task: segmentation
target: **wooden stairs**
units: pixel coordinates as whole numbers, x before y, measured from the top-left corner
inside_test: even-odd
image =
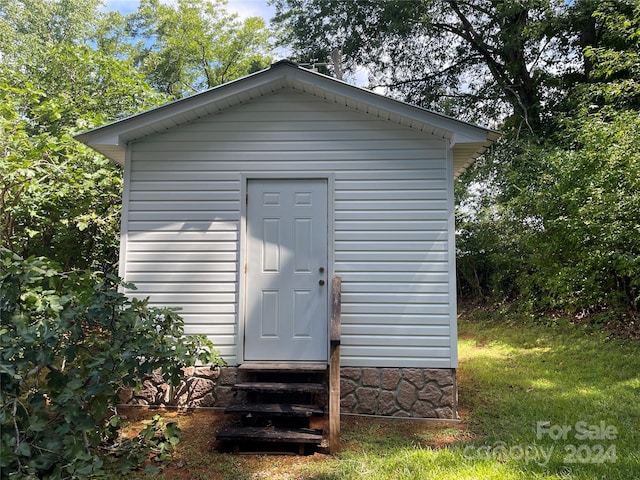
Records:
[[[264,364],[243,364],[239,369],[238,381],[234,387],[236,394],[236,402],[225,410],[226,413],[238,415],[239,424],[222,429],[216,438],[224,444],[232,444],[234,453],[243,451],[258,452],[299,453],[303,454],[321,445],[324,437],[321,421],[313,421],[322,419],[325,415],[327,402],[327,364],[299,364]]]
[[[238,380],[234,386],[235,402],[224,412],[236,415],[238,420],[235,425],[224,428],[217,433],[216,438],[223,446],[232,446],[233,453],[250,452],[293,453],[304,454],[315,450],[327,440],[329,454],[337,453],[339,449],[340,423],[340,300],[341,282],[340,277],[334,277],[332,288],[332,303],[330,325],[330,363],[245,363],[238,368]]]

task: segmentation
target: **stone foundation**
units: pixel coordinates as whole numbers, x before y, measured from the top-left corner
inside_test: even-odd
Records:
[[[346,413],[402,417],[452,419],[457,418],[457,397],[455,377],[455,369],[384,368],[365,368],[343,367],[341,371],[341,412]]]
[[[144,379],[140,390],[136,391],[129,388],[122,390],[120,397],[120,403],[124,405],[165,407],[178,407],[185,408],[212,407],[225,408],[231,404],[234,396],[232,388],[236,382],[237,374],[237,367],[212,368],[208,367],[189,367],[184,369],[184,378],[177,387],[171,386],[164,382],[161,372],[157,371]]]
[[[455,369],[383,368],[341,367],[341,409],[342,413],[403,417],[452,419],[457,418],[457,397],[455,377]],[[122,392],[120,402],[126,405],[191,408],[202,407],[225,408],[232,403],[234,396],[232,388],[236,381],[238,374],[237,367],[210,368],[206,367],[190,367],[185,370],[184,380],[176,387],[171,387],[165,383],[159,371],[144,379],[142,387],[138,392],[128,389]]]

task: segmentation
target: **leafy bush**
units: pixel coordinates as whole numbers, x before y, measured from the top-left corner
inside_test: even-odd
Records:
[[[32,86],[17,88],[0,79],[0,204],[2,219],[0,223],[0,245],[24,256],[45,256],[55,260],[67,268],[113,268],[117,260],[122,178],[121,170],[106,159],[86,148],[72,138],[73,128],[66,127],[54,132],[53,127],[37,124],[44,118],[55,118],[61,115],[60,102]],[[6,74],[0,65],[0,78]]]
[[[462,206],[458,212],[459,251],[458,272],[460,294],[473,298],[514,299],[527,310],[561,310],[568,313],[595,314],[589,319],[595,324],[615,320],[632,327],[640,311],[640,137],[640,4],[625,4],[625,8],[616,8],[604,2],[593,15],[594,20],[602,25],[601,46],[585,48],[586,58],[591,62],[590,81],[575,85],[564,101],[566,110],[548,118],[549,130],[544,137],[527,142],[523,135],[510,133],[464,176],[471,186],[466,192],[458,188]]]
[[[0,253],[0,469],[2,478],[88,478],[103,475],[107,466],[106,448],[117,443],[121,420],[114,411],[121,387],[137,387],[144,376],[161,367],[165,378],[172,383],[178,382],[183,368],[198,362],[217,365],[222,361],[205,336],[183,336],[183,321],[174,309],[151,308],[145,300],[130,300],[117,290],[121,282],[117,277],[86,272],[61,273],[55,264],[43,258],[22,258],[3,248]],[[166,444],[155,439],[151,446],[166,448]],[[177,436],[169,431],[168,442],[175,443]],[[142,436],[149,440],[157,437],[148,431]]]

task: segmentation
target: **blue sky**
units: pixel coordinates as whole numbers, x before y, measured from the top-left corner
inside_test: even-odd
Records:
[[[267,0],[227,0],[227,11],[237,13],[241,18],[245,18],[253,16],[258,16],[264,18],[268,23],[273,14],[275,9],[271,6],[267,5]],[[136,10],[138,4],[138,0],[104,0],[106,10],[117,10],[123,13],[130,13]]]

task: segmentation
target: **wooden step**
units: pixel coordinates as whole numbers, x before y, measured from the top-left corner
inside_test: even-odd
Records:
[[[300,372],[316,372],[321,373],[326,371],[328,367],[326,363],[318,362],[294,362],[288,363],[250,362],[246,362],[238,367],[240,371],[259,372],[291,372],[295,373]]]
[[[228,427],[221,430],[216,436],[217,440],[226,441],[261,442],[274,442],[304,444],[320,444],[323,439],[322,431],[310,429],[300,429],[267,427]]]
[[[243,382],[239,383],[236,383],[233,388],[237,390],[257,392],[278,393],[321,393],[326,392],[326,385],[319,383],[298,383],[276,382]]]
[[[233,405],[225,409],[225,413],[246,414],[250,414],[254,416],[281,417],[304,417],[323,416],[325,412],[323,407],[318,405],[282,404],[263,404],[246,403]]]

